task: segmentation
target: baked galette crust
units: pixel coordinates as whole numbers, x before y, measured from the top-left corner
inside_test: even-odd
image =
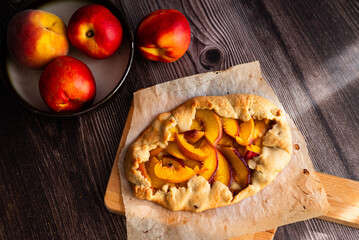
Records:
[[[131,184],[135,197],[155,202],[162,206],[174,211],[186,210],[196,212],[200,212],[205,210],[234,204],[255,194],[271,182],[281,172],[291,159],[292,151],[292,141],[290,129],[286,122],[284,113],[275,105],[263,97],[247,94],[235,94],[223,96],[206,96],[196,97],[189,100],[170,112],[160,114],[154,121],[137,139],[129,148],[125,157],[125,169],[126,175]],[[177,125],[179,132],[189,131],[197,111],[201,109],[212,110],[223,118],[232,118],[245,122],[251,119],[258,120],[266,119],[272,122],[271,127],[262,137],[262,153],[253,159],[255,163],[253,167],[250,182],[247,187],[238,192],[234,192],[220,181],[209,183],[204,177],[195,175],[187,182],[187,186],[176,187],[172,184],[164,184],[161,189],[154,189],[148,179],[143,176],[139,168],[141,163],[149,161],[150,151],[159,147],[166,148],[173,134],[170,130]]]

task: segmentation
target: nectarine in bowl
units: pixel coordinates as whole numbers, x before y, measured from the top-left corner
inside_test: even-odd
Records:
[[[53,107],[45,95],[51,95],[44,87],[39,85],[40,78],[47,68],[56,58],[47,64],[36,69],[30,68],[16,59],[13,54],[10,54],[9,47],[6,40],[7,36],[1,41],[0,66],[1,79],[9,93],[23,106],[27,109],[37,114],[54,117],[65,117],[74,116],[99,109],[115,96],[127,76],[131,66],[134,54],[134,36],[121,12],[113,4],[108,1],[80,0],[76,1],[43,1],[41,5],[32,5],[25,11],[36,11],[40,10],[51,13],[60,18],[67,27],[69,23],[70,19],[77,10],[85,6],[92,5],[108,9],[121,25],[121,40],[117,49],[111,49],[111,54],[104,59],[92,58],[75,46],[69,41],[69,49],[64,49],[63,54],[75,59],[87,66],[93,75],[95,82],[91,88],[95,88],[95,96],[88,98],[88,102],[79,108],[67,108],[63,111],[58,108]],[[33,15],[29,14],[30,18]]]

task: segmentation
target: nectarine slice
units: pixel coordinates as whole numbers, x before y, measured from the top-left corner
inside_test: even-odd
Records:
[[[175,141],[175,136],[178,132],[179,134],[179,130],[177,126],[175,126],[169,129],[169,130],[171,134],[171,135],[168,141]]]
[[[223,130],[222,129],[222,123],[221,119],[214,111],[208,110],[197,110],[196,114],[196,118],[201,122],[203,123],[205,134],[204,132],[205,137],[212,146],[216,146],[217,144],[220,140],[221,139]]]
[[[155,167],[160,161],[154,156],[152,157],[150,157],[149,161],[145,164],[147,172],[147,179],[148,177],[151,183],[151,184],[154,188],[161,189],[161,188],[166,182],[162,180],[157,177],[154,171]]]
[[[195,119],[193,119],[192,124],[190,128],[191,129],[195,129],[201,131],[205,130],[204,129],[204,126],[203,125],[199,120]]]
[[[150,157],[155,156],[156,156],[161,153],[164,149],[159,147],[156,148],[150,151]]]
[[[237,142],[236,145],[235,143],[233,147],[238,151],[238,153],[242,156],[244,156],[246,152],[246,146],[239,145]]]
[[[195,169],[197,167],[199,169],[201,170],[199,171],[206,170],[208,169],[204,169],[203,166],[202,162],[201,162],[194,160],[187,159],[183,160],[184,164],[189,167],[193,169]]]
[[[250,144],[251,142],[254,130],[254,122],[252,118],[250,120],[245,122],[241,122],[239,126],[240,130],[238,135],[236,138],[236,142],[241,145],[245,146]]]
[[[262,149],[260,149],[262,148],[256,145],[251,144],[247,146],[246,145],[244,158],[247,160],[257,156],[260,155]]]
[[[238,121],[236,119],[228,118],[222,118],[223,128],[225,133],[234,138],[236,138],[238,136],[240,129]]]
[[[233,139],[226,134],[224,132],[221,139],[218,143],[218,145],[229,146],[233,146],[234,140],[235,139]]]
[[[188,143],[184,137],[184,134],[177,134],[176,137],[176,142],[178,146],[179,149],[184,156],[190,159],[199,161],[203,161],[208,157],[210,153],[208,150],[209,146],[205,145],[203,147],[195,148],[196,147]]]
[[[221,152],[217,149],[218,161],[218,168],[213,178],[214,181],[218,181],[229,187],[231,183],[232,179],[232,171],[231,166],[229,162]]]
[[[196,129],[192,129],[194,130],[191,130],[184,132],[184,136],[185,138],[189,143],[194,144],[204,136],[204,132]]]
[[[234,179],[241,187],[243,190],[249,184],[250,180],[251,172],[246,161],[245,160],[235,148],[228,147],[224,147],[222,150],[224,155],[225,155],[231,164],[231,166],[233,171]]]
[[[200,145],[207,145],[207,143],[209,147],[207,148],[209,153],[209,156],[202,162],[203,164],[201,171],[199,175],[200,176],[204,177],[207,181],[211,182],[213,179],[215,173],[216,173],[218,166],[218,157],[216,149],[212,146],[206,141],[203,142],[206,142]]]
[[[251,145],[247,145],[245,149],[245,152],[250,151],[260,154],[262,149],[260,149],[262,148],[256,145],[250,144]]]
[[[245,160],[251,159],[261,154],[251,151],[247,151],[244,158],[247,159]]]
[[[154,172],[157,177],[162,180],[169,183],[179,183],[184,182],[188,180],[196,174],[198,170],[198,168],[192,169],[186,166],[185,165],[182,160],[177,159],[170,157],[164,157],[162,161],[158,161],[154,167]]]
[[[185,160],[186,159],[187,159],[181,152],[178,147],[177,143],[175,142],[168,142],[168,146],[166,148],[167,153],[179,159]]]
[[[254,120],[254,126],[253,139],[256,139],[263,136],[263,135],[267,129],[267,127],[266,123],[262,120]]]
[[[167,147],[166,149],[167,153],[168,153],[174,157],[178,159],[179,159],[183,160],[184,164],[189,167],[193,169],[193,168],[197,167],[200,169],[202,166],[201,162],[189,159],[184,156],[179,149],[176,143],[174,142],[169,142]]]

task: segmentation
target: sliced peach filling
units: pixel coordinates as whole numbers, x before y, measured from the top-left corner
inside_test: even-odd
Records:
[[[241,189],[244,189],[250,182],[251,171],[250,170],[246,161],[235,148],[227,147],[222,148],[223,152],[223,153],[227,158],[231,164],[232,170],[233,170],[234,180],[240,185]]]
[[[216,149],[209,145],[210,144],[206,141],[203,141],[205,142],[201,145],[207,145],[208,152],[210,153],[208,157],[202,162],[203,164],[201,170],[204,170],[198,175],[204,177],[207,181],[211,181],[214,175],[217,170],[218,166],[218,157]]]
[[[203,123],[204,129],[204,135],[205,137],[212,146],[216,146],[217,144],[220,140],[221,139],[223,130],[222,129],[222,123],[221,119],[214,111],[208,110],[197,110],[196,115],[196,119]]]
[[[170,129],[170,140],[166,148],[156,148],[150,151],[150,159],[146,164],[140,163],[139,168],[140,173],[150,181],[154,190],[161,189],[164,184],[168,184],[180,187],[186,187],[189,179],[196,175],[204,177],[211,184],[215,181],[220,182],[228,187],[233,192],[246,188],[250,182],[252,171],[247,164],[249,160],[260,155],[262,151],[262,138],[270,127],[270,121],[266,119],[260,120],[251,118],[245,122],[229,118],[222,118],[211,110],[197,110],[195,117],[192,122],[191,129],[184,132],[180,132],[177,126]]]
[[[189,143],[194,144],[200,140],[204,135],[204,131],[196,130],[198,129],[194,129],[189,131],[184,132],[184,137]]]
[[[240,129],[240,127],[238,121],[236,119],[228,118],[224,118],[222,119],[223,123],[223,126],[224,132],[233,138],[235,138],[239,135]]]
[[[206,144],[201,147],[197,148],[193,145],[187,142],[188,141],[184,138],[184,134],[177,134],[176,137],[176,142],[179,149],[184,156],[190,159],[196,160],[199,161],[203,161],[209,156],[210,152],[209,150],[208,152],[208,144]]]
[[[254,127],[254,122],[252,118],[249,121],[243,122],[239,124],[239,132],[238,136],[235,137],[237,143],[243,146],[249,145],[250,144],[252,139],[253,139]]]
[[[158,161],[154,167],[154,174],[160,179],[168,183],[180,183],[188,180],[194,176],[198,171],[198,167],[193,169],[186,166],[185,165],[182,160],[177,159],[170,157],[165,157],[161,160],[163,161]]]
[[[218,167],[216,172],[213,178],[214,181],[218,181],[229,187],[232,181],[232,169],[230,164],[226,157],[220,152],[222,151],[217,150],[218,162]]]
[[[156,165],[159,163],[159,159],[157,157],[153,156],[154,157],[150,157],[149,161],[144,165],[146,165],[147,173],[147,177],[150,181],[153,187],[157,189],[161,189],[164,184],[166,184],[166,182],[157,177],[154,170]]]

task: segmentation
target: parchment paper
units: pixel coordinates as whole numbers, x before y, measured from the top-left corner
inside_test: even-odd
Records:
[[[259,95],[268,99],[284,110],[273,90],[267,84],[261,76],[259,62],[237,65],[223,72],[212,72],[187,77],[153,86],[134,93],[134,111],[130,129],[125,146],[119,157],[119,167],[126,218],[128,239],[226,239],[267,230],[282,225],[322,215],[328,210],[329,206],[324,190],[317,177],[307,151],[305,140],[291,119],[287,118],[292,131],[293,139],[293,144],[298,144],[299,150],[294,150],[292,159],[286,167],[273,182],[255,195],[236,204],[229,206],[205,211],[201,213],[182,212],[173,212],[149,201],[137,199],[132,193],[124,172],[124,156],[128,147],[155,118],[159,114],[171,110],[190,98],[197,96],[223,95],[238,93],[249,93]]]

